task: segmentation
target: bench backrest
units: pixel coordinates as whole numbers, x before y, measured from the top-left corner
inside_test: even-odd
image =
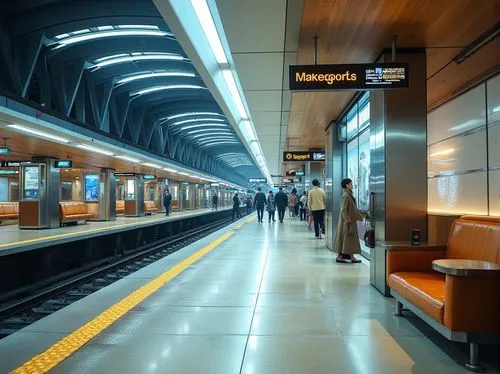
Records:
[[[500,217],[482,216],[464,216],[455,221],[450,231],[447,248],[446,257],[452,259],[464,259],[477,260],[500,263]]]

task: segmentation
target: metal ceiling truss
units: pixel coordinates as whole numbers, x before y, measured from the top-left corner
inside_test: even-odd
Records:
[[[0,25],[0,69],[3,65],[7,73],[0,76],[0,87],[15,92],[18,96],[33,101],[103,132],[120,138],[157,154],[174,160],[190,167],[242,184],[247,178],[240,171],[249,172],[258,177],[260,173],[236,133],[222,115],[221,109],[207,90],[178,88],[188,86],[204,86],[196,71],[174,38],[169,36],[167,41],[157,37],[140,37],[124,36],[65,45],[57,38],[69,38],[76,29],[87,34],[114,31],[120,25],[157,25],[160,31],[170,32],[154,9],[155,16],[118,17],[109,9],[110,14],[102,18],[92,18],[92,7],[81,7],[81,12],[88,12],[89,20],[82,20],[87,14],[78,13],[78,21],[73,22],[66,20],[62,24],[54,13],[38,23],[45,22],[45,26],[31,32],[26,24],[27,32],[21,33],[22,25],[11,26],[10,32]],[[177,122],[204,117],[214,119],[214,123],[227,124],[227,128],[219,126],[206,127],[207,131],[198,131],[196,137],[189,129],[181,131]],[[147,53],[170,53],[183,57],[174,61],[148,60]],[[102,58],[116,55],[121,62],[95,69],[96,61],[111,61]],[[153,86],[177,87],[143,95],[132,95]],[[214,148],[209,140],[215,141],[213,133],[220,134],[221,146]],[[134,79],[118,85],[117,80],[141,74],[140,79]],[[128,61],[141,53],[146,57],[133,61]],[[154,75],[146,75],[155,71],[167,72]],[[143,7],[142,13],[153,12]],[[231,138],[241,143],[232,145]],[[201,115],[201,113],[214,113],[219,115]],[[113,30],[103,25],[115,25]],[[186,72],[177,75],[168,72]],[[188,113],[200,113],[198,117]],[[26,23],[30,22],[30,17],[26,17]],[[78,38],[78,31],[72,39]],[[167,119],[173,116],[177,119]]]

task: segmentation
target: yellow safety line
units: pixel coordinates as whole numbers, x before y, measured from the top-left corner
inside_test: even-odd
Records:
[[[136,306],[205,255],[234,234],[234,231],[231,230],[203,248],[174,266],[156,278],[119,301],[102,313],[44,351],[11,372],[12,374],[31,373],[46,373],[71,355]]]

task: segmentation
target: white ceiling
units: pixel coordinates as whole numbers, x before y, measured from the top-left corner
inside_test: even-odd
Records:
[[[280,175],[282,156],[286,138],[291,99],[291,95],[288,89],[288,65],[296,63],[297,54],[300,31],[303,0],[216,0],[217,6],[239,78],[264,155],[271,175]]]

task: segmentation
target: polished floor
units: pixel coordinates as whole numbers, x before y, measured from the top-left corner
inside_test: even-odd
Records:
[[[462,365],[451,357],[458,352],[446,352],[437,345],[443,341],[417,320],[393,317],[394,301],[381,295],[369,283],[369,265],[365,261],[361,264],[337,264],[322,240],[316,240],[301,221],[286,219],[285,224],[251,221],[239,228],[234,224],[225,230],[235,230],[233,235],[103,332],[53,369],[53,373],[125,373],[282,374],[328,373],[397,374],[466,373]],[[75,329],[127,294],[154,278],[222,234],[221,230],[165,259],[153,264],[1,341],[0,346],[0,372],[12,369]]]
[[[213,210],[209,208],[193,210],[187,210],[180,212],[172,212],[167,218],[164,213],[158,212],[154,214],[137,217],[126,217],[123,215],[118,215],[115,221],[89,221],[85,224],[81,222],[77,225],[70,225],[49,229],[33,230],[35,229],[19,229],[15,220],[12,224],[4,224],[0,225],[0,255],[8,252],[9,254],[17,249],[28,249],[28,244],[31,249],[39,243],[50,241],[59,242],[73,240],[77,238],[84,238],[87,236],[92,236],[114,231],[126,230],[133,226],[150,225],[163,221],[174,220],[180,217],[186,217],[205,214]],[[218,210],[227,210],[232,209],[232,207],[223,207]]]

